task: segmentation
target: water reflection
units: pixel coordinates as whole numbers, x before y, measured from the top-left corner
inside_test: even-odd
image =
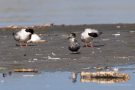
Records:
[[[0,70],[1,73],[0,73],[4,79],[5,78],[6,78],[15,74],[21,75],[20,74],[24,76],[25,77],[29,77],[34,76],[40,73],[37,69],[27,68],[15,68],[17,69],[10,70],[6,69],[4,70]]]
[[[78,73],[76,72],[72,72],[72,82],[75,83],[77,82],[77,77]]]
[[[0,76],[1,81],[6,79],[7,77],[7,80],[10,80],[9,77],[14,78],[12,79],[19,78],[24,79],[23,77],[27,77],[25,80],[27,81],[27,78],[29,78],[36,77],[37,81],[44,79],[46,80],[53,81],[54,81],[54,79],[57,81],[61,81],[60,83],[65,82],[64,80],[62,81],[61,80],[61,78],[68,79],[68,76],[71,76],[70,83],[72,82],[73,83],[78,83],[76,84],[81,83],[79,84],[88,83],[93,83],[106,84],[123,83],[125,83],[131,79],[130,75],[124,72],[119,71],[104,71],[106,70],[101,71],[97,70],[98,71],[81,71],[67,72],[69,73],[63,72],[57,72],[59,73],[51,72],[53,73],[49,72],[42,72],[36,69],[27,69],[21,68],[23,69],[14,69],[10,71],[5,71],[0,73],[2,77],[2,79]],[[121,67],[121,70],[126,70],[125,68],[123,69]],[[38,77],[39,75],[43,77]],[[66,74],[66,78],[65,75],[65,73]],[[108,70],[108,68],[106,69]]]
[[[6,72],[2,73],[2,77],[4,77],[4,78],[8,76],[11,76],[12,74],[12,72],[10,70],[8,73],[4,73]]]
[[[130,78],[130,76],[128,74],[116,72],[108,71],[110,72],[106,71],[108,72],[104,71],[106,72],[102,71],[100,72],[81,72],[80,74],[81,78],[80,81],[83,82],[91,82],[102,83],[109,84],[118,83],[127,82]]]
[[[128,74],[124,73],[117,72],[113,71],[99,71],[101,72],[98,71],[96,72],[79,72],[81,73],[76,72],[72,72],[72,82],[75,83],[77,82],[77,77],[80,77],[80,82],[85,83],[83,82],[87,83],[90,82],[103,83],[108,84],[119,83],[128,82],[126,81],[130,80],[130,76]]]

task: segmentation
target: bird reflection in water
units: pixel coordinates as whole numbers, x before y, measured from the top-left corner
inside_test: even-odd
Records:
[[[72,72],[72,82],[75,83],[77,82],[77,77],[78,73],[76,72]]]

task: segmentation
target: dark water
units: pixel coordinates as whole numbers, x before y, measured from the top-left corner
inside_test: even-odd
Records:
[[[47,23],[64,24],[86,24],[105,23],[134,23],[135,21],[135,10],[134,12],[135,4],[134,6],[135,0],[76,0],[78,1],[74,0],[0,0],[0,26],[15,25],[28,25],[43,24]]]
[[[108,83],[90,82],[81,82],[81,79],[79,71],[76,80],[77,81],[73,81],[72,77],[72,73],[74,72],[46,72],[44,71],[36,74],[34,73],[14,73],[10,76],[4,77],[3,78],[1,72],[0,81],[0,88],[3,90],[36,90],[64,90],[84,90],[109,90],[107,89],[114,90],[114,89],[121,90],[134,90],[135,86],[134,87],[135,80],[134,75],[135,77],[135,66],[133,65],[129,66],[123,67],[118,67],[120,72],[125,73],[129,75],[130,79],[124,82],[114,83]]]

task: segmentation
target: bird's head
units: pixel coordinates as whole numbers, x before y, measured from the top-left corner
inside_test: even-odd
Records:
[[[34,32],[35,31],[31,28],[29,28],[25,29],[26,32],[30,32],[32,35]]]
[[[68,39],[73,38],[77,37],[76,36],[76,34],[74,33],[70,33],[68,37]]]

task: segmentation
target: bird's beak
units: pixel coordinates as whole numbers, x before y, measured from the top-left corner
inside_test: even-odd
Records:
[[[104,33],[103,32],[99,32],[100,35]]]
[[[67,39],[70,39],[72,37],[69,35],[67,35]]]
[[[66,38],[68,39],[72,38],[70,37],[70,36]]]

